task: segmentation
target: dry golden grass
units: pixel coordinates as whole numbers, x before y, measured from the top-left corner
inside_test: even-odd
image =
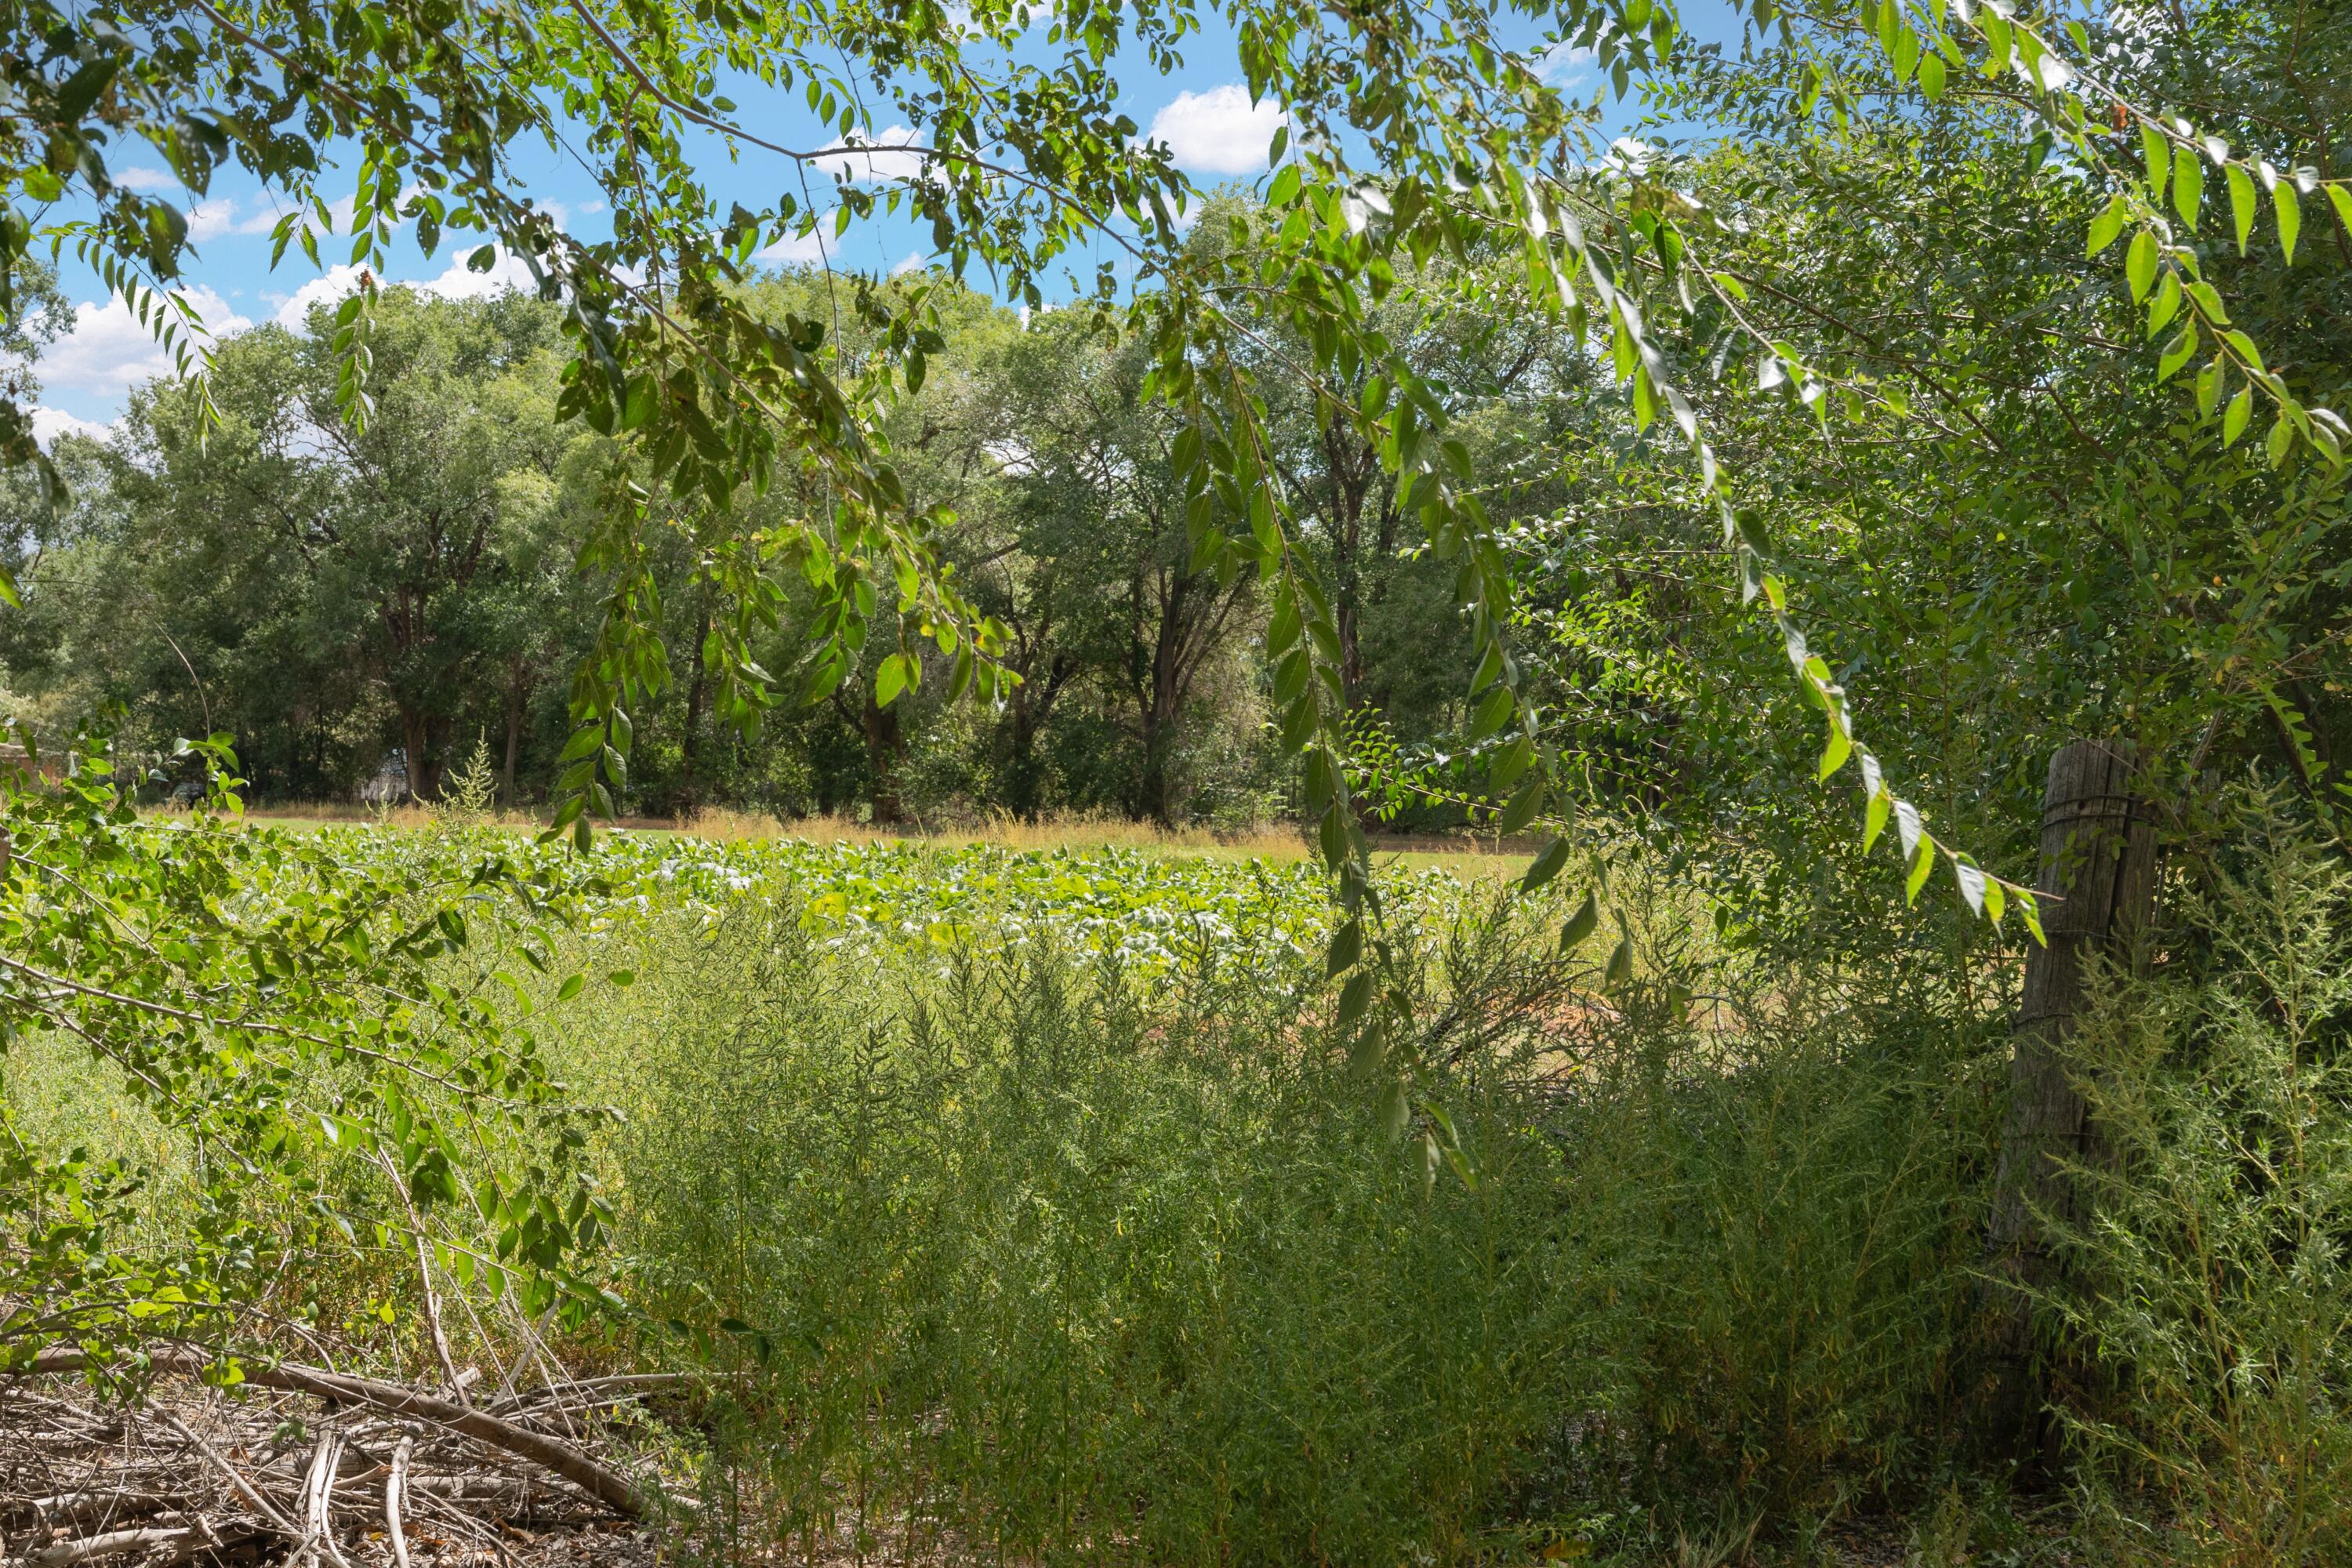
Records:
[[[863,844],[905,842],[948,846],[983,844],[1016,851],[1126,849],[1142,853],[1296,861],[1312,855],[1312,847],[1297,824],[1271,823],[1235,832],[1192,826],[1174,828],[1100,815],[1054,816],[1030,822],[1002,812],[983,818],[876,826],[842,815],[821,815],[782,822],[766,814],[709,806],[686,819],[625,817],[616,826],[632,831],[682,834],[718,843],[758,842],[783,838]],[[1371,843],[1375,856],[1421,863],[1442,863],[1457,871],[1491,870],[1494,875],[1517,875],[1528,864],[1528,847],[1465,835],[1376,837]],[[386,809],[336,803],[289,803],[257,806],[248,815],[255,822],[295,826],[378,823],[398,828],[421,829],[435,822],[435,807],[413,805]],[[521,833],[544,828],[545,816],[526,810],[487,813],[482,820]]]
[[[1006,814],[936,824],[912,823],[878,827],[839,815],[820,815],[780,825],[772,816],[709,807],[684,823],[667,825],[698,837],[722,842],[789,837],[818,842],[919,841],[943,844],[984,844],[1014,850],[1127,848],[1150,852],[1220,853],[1281,858],[1302,858],[1309,849],[1296,826],[1272,823],[1240,832],[1218,832],[1198,827],[1172,828],[1103,816],[1058,816],[1030,822]]]

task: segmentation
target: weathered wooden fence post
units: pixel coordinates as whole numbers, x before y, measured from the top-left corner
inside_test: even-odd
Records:
[[[2046,1454],[2051,1435],[2044,1419],[2045,1381],[2032,1341],[2032,1290],[2053,1282],[2056,1264],[2039,1214],[2071,1221],[2079,1199],[2062,1163],[2091,1153],[2095,1139],[2085,1104],[2066,1067],[2064,1043],[2083,1005],[2085,972],[2097,954],[2117,952],[2152,916],[2157,882],[2153,821],[2132,790],[2133,755],[2126,743],[2088,740],[2069,742],[2052,758],[2045,792],[2038,885],[2047,946],[2028,949],[2021,1001],[2013,1026],[2011,1095],[1988,1229],[1987,1254],[1992,1283],[1987,1294],[1998,1378],[1996,1416],[2024,1454]]]

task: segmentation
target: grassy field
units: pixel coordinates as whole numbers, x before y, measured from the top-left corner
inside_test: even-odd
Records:
[[[1228,859],[1304,860],[1313,852],[1295,827],[1276,823],[1238,834],[1196,827],[1173,829],[1117,818],[1048,818],[1035,823],[1004,816],[976,823],[878,829],[847,817],[824,815],[783,823],[771,816],[714,808],[685,821],[663,818],[625,818],[617,830],[640,835],[686,837],[723,844],[795,839],[819,844],[911,844],[939,848],[981,847],[1027,851],[1125,849],[1140,853]],[[1416,868],[1444,865],[1463,874],[1516,876],[1524,870],[1537,846],[1465,832],[1454,835],[1399,835],[1372,840],[1381,859]],[[378,824],[417,829],[436,823],[437,807],[416,805],[387,810],[337,805],[264,805],[247,814],[254,822],[295,828]],[[481,819],[517,832],[538,832],[545,821],[526,812],[488,814]]]
[[[1634,970],[1603,984],[1607,929],[1563,953],[1557,936],[1591,868],[1532,898],[1507,896],[1470,856],[1383,870],[1386,1004],[1365,1030],[1339,1026],[1321,962],[1333,910],[1318,870],[1302,858],[1154,841],[1087,845],[615,832],[586,857],[593,889],[537,970],[487,936],[447,957],[441,983],[493,998],[579,1100],[614,1110],[584,1152],[616,1219],[593,1279],[622,1306],[559,1334],[466,1272],[445,1277],[457,1354],[501,1378],[543,1354],[592,1369],[691,1371],[705,1392],[638,1432],[644,1455],[696,1509],[677,1525],[681,1561],[1177,1564],[1838,1562],[1857,1540],[1919,1563],[2326,1560],[2205,1553],[2150,1476],[2238,1489],[2197,1505],[2273,1522],[2289,1469],[2308,1539],[2338,1541],[2352,1516],[2321,1484],[2352,1451],[2352,1424],[2324,1413],[2343,1352],[2318,1325],[2352,1297],[2339,1263],[2263,1261],[2289,1178],[2261,1197],[2267,1218],[2204,1210],[2231,1189],[2202,1080],[2171,1075],[2140,1024],[2111,1030],[2132,1095],[2102,1111],[2163,1180],[2116,1196],[2149,1236],[2236,1236],[2256,1298],[2207,1297],[2198,1269],[2136,1242],[2110,1266],[2149,1310],[2128,1356],[2170,1355],[2184,1385],[2151,1410],[2189,1409],[2203,1365],[2174,1325],[2224,1324],[2321,1392],[2284,1405],[2249,1384],[2242,1473],[2219,1470],[2210,1427],[2152,1431],[2126,1397],[2080,1439],[2098,1462],[2060,1517],[2021,1504],[1964,1438],[1977,1384],[1980,1236],[2007,1060],[2000,992],[1939,982],[1934,965],[1843,965],[1718,941],[1680,883],[1622,858],[1610,879]],[[288,1203],[269,1310],[356,1364],[427,1365],[413,1254]],[[148,1171],[151,1224],[168,1243],[195,1153],[54,1039],[20,1044],[6,1085],[20,1127],[127,1156]],[[344,857],[448,874],[486,855],[583,868],[567,849],[446,814],[406,826],[312,825]],[[2326,1133],[2332,1165],[2294,1179],[2293,1217],[2309,1223],[2352,1167],[2351,1119],[2302,1099],[2298,1047],[2248,1013],[2243,1094]],[[321,1144],[314,1183],[394,1223],[401,1211],[358,1154]],[[455,1248],[486,1247],[478,1220],[446,1208],[429,1221]],[[2338,888],[2305,900],[2296,931],[2326,931]],[[2206,1129],[2192,1149],[2165,1131],[2182,1117]]]

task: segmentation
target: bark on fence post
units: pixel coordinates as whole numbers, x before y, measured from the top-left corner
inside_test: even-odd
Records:
[[[2047,1381],[2034,1346],[2031,1291],[2054,1283],[2058,1265],[2039,1215],[2072,1221],[2079,1200],[2063,1163],[2095,1152],[2095,1132],[2066,1064],[2065,1042],[2083,1004],[2085,973],[2096,955],[2119,952],[2151,919],[2157,881],[2153,820],[2132,792],[2133,756],[2126,742],[2076,740],[2053,756],[2046,784],[2038,884],[2047,945],[2028,950],[2021,1001],[2014,1024],[2010,1100],[1988,1231],[1989,1307],[1997,1374],[1995,1418],[2023,1456],[2049,1457],[2052,1436],[2044,1412]]]

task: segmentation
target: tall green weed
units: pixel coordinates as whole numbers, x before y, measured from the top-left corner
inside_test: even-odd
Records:
[[[1313,970],[1216,956],[1133,972],[1114,947],[839,946],[793,908],[741,903],[717,923],[647,941],[635,984],[573,1050],[598,1062],[630,1109],[629,1131],[610,1151],[632,1280],[656,1316],[675,1318],[736,1381],[713,1429],[710,1518],[735,1547],[868,1551],[891,1560],[968,1548],[1045,1562],[1395,1563],[1503,1559],[1559,1540],[1638,1542],[1731,1519],[1778,1521],[1901,1485],[1946,1445],[1990,1121],[1986,1027],[1859,984],[1727,958],[1667,933],[1690,928],[1669,902],[1641,930],[1645,979],[1601,997],[1593,974],[1555,953],[1545,906],[1471,900],[1420,912],[1393,931],[1414,977],[1422,1092],[1461,1138],[1468,1180],[1381,1125],[1377,1089],[1349,1070]]]
[[[2136,983],[2109,972],[2075,1042],[2079,1070],[2105,1153],[2079,1171],[2094,1195],[2094,1219],[2071,1236],[2077,1285],[2056,1302],[2071,1337],[2091,1349],[2105,1383],[2081,1390],[2064,1405],[2091,1499],[2107,1516],[2118,1553],[2137,1561],[2270,1567],[2352,1562],[2352,876],[2340,855],[2257,798],[2242,857],[2176,897],[2151,978]]]
[[[1456,1102],[1479,1182],[1435,1181],[1391,1140],[1294,994],[1247,973],[1195,973],[1148,994],[1107,958],[950,953],[935,969],[855,970],[815,949],[798,919],[745,912],[706,946],[643,973],[638,988],[675,1026],[640,1078],[635,1129],[621,1156],[639,1279],[681,1318],[719,1321],[719,1355],[745,1377],[724,1473],[757,1498],[741,1526],[806,1551],[826,1542],[919,1552],[943,1532],[1037,1559],[1170,1563],[1394,1561],[1399,1553],[1464,1556],[1505,1484],[1570,1397],[1576,1295],[1558,1275],[1571,1256],[1549,1185],[1558,1153],[1488,1089]]]

